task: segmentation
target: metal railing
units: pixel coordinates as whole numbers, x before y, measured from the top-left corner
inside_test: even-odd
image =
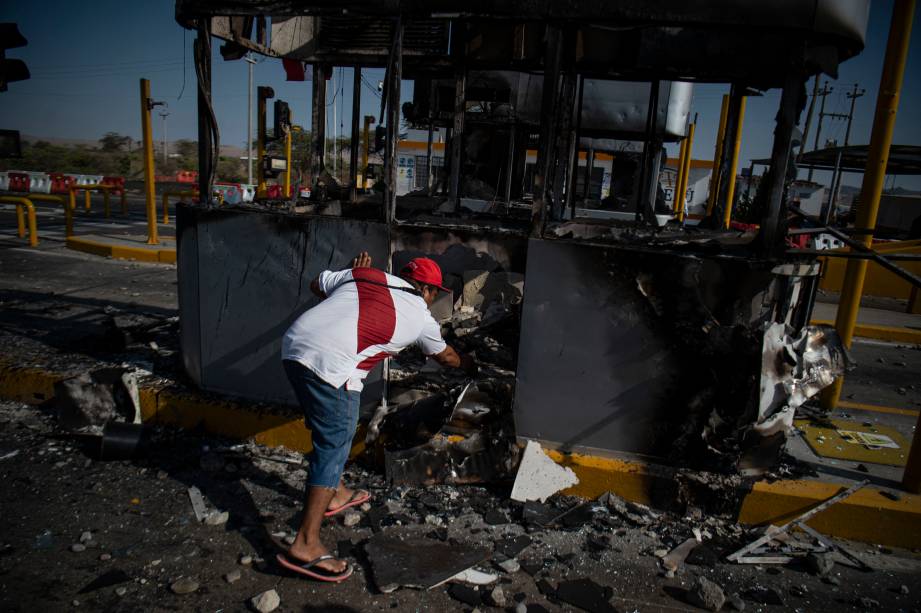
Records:
[[[0,196],[0,202],[12,204],[16,205],[18,236],[23,239],[26,235],[26,226],[25,219],[26,215],[28,219],[29,241],[29,245],[33,247],[38,245],[38,236],[35,209],[33,204],[29,198],[18,196]]]

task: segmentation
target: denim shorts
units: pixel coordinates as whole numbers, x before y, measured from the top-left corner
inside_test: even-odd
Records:
[[[307,455],[308,465],[307,487],[337,488],[350,451],[359,418],[360,392],[347,390],[345,384],[341,388],[336,388],[325,382],[311,370],[299,363],[291,360],[283,360],[284,368],[305,416],[305,422],[312,435],[312,451]]]

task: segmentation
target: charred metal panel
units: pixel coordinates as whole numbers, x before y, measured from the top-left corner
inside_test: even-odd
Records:
[[[181,204],[177,213],[181,217],[177,224],[177,287],[180,316],[180,343],[184,369],[195,384],[201,386],[202,382],[201,353],[200,346],[201,331],[200,327],[199,270],[197,227],[196,223],[183,223],[181,218],[187,217]]]
[[[516,430],[519,438],[540,440],[549,446],[574,451],[626,452],[668,459],[687,458],[702,439],[701,432],[715,410],[723,424],[745,423],[743,413],[753,411],[760,371],[759,352],[762,323],[770,317],[772,278],[769,265],[736,258],[532,239],[529,243],[515,401]]]
[[[305,310],[317,302],[309,288],[311,280],[322,270],[346,268],[356,253],[367,250],[378,263],[386,262],[388,233],[383,224],[355,220],[299,216],[257,211],[240,211],[180,206],[178,212],[178,233],[180,292],[180,319],[183,323],[182,350],[187,373],[204,389],[254,400],[296,404],[283,370],[280,357],[281,339],[291,322]],[[363,397],[368,405],[381,398],[379,366],[368,378]],[[198,366],[200,377],[192,370]]]

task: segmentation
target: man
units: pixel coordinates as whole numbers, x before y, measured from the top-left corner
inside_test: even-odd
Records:
[[[438,264],[427,258],[414,258],[397,277],[372,268],[370,255],[363,251],[352,263],[352,268],[336,272],[324,271],[311,284],[311,290],[323,301],[304,313],[291,325],[283,340],[282,356],[284,367],[305,415],[305,421],[312,434],[313,451],[309,454],[306,501],[301,525],[293,545],[277,560],[285,568],[321,581],[340,582],[352,574],[351,566],[329,554],[319,538],[322,519],[370,500],[369,492],[349,490],[340,480],[357,426],[362,381],[376,363],[414,344],[442,365],[473,372],[476,368],[471,356],[461,356],[442,340],[439,326],[428,310],[442,288],[442,274]]]

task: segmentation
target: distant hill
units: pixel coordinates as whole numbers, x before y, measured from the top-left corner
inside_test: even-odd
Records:
[[[40,141],[44,141],[56,146],[75,147],[83,146],[84,147],[94,148],[99,146],[99,141],[90,139],[71,139],[55,137],[38,136],[27,134],[21,134],[21,140],[30,144]],[[221,144],[221,156],[241,158],[245,156],[246,152],[245,148],[239,146]],[[155,140],[155,151],[159,150],[161,140]],[[132,149],[139,147],[138,141],[134,141],[132,145]],[[175,146],[176,141],[170,141],[169,145],[172,150]]]

